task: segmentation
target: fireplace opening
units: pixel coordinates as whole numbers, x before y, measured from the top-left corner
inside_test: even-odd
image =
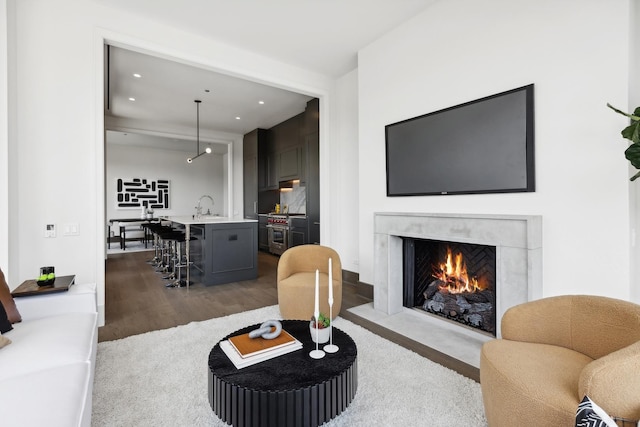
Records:
[[[403,305],[441,317],[494,337],[496,336],[496,247],[477,244],[408,238],[403,238]]]

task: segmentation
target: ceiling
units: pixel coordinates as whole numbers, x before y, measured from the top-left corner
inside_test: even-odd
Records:
[[[433,4],[436,0],[204,0],[92,0],[106,6],[115,8],[220,42],[267,56],[285,63],[336,78],[356,68],[358,51],[384,34]],[[154,129],[156,134],[173,135],[169,138],[140,138],[136,131],[109,132],[108,142],[129,143],[138,139],[139,145],[164,144],[164,148],[195,149],[196,107],[194,100],[200,98],[200,130],[237,134],[244,134],[258,127],[269,128],[303,111],[310,97],[187,65],[111,46],[110,53],[107,123],[135,123],[134,129]],[[226,145],[222,145],[215,151],[226,150]],[[140,74],[140,78],[133,77],[134,72]]]
[[[256,128],[269,128],[304,111],[307,102],[311,97],[160,58],[116,47],[109,46],[106,122],[108,131],[107,142],[112,143],[192,151],[196,150],[196,138],[199,130],[201,141],[211,141],[205,134],[245,134]],[[211,144],[211,148],[218,154],[226,152],[227,144]],[[195,100],[201,101],[198,107]],[[167,138],[161,135],[174,135]]]

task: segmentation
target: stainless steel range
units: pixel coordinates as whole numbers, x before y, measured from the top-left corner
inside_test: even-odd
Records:
[[[289,216],[285,214],[269,214],[267,221],[268,236],[269,252],[273,254],[280,255],[289,248],[289,233],[290,227]]]

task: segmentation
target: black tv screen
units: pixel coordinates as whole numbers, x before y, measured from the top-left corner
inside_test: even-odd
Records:
[[[385,126],[386,155],[387,196],[445,195],[450,194],[525,192],[535,191],[534,160],[534,119],[533,84]]]

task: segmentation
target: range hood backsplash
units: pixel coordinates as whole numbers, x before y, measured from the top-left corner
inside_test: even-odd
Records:
[[[300,186],[299,182],[293,182],[291,190],[285,191],[280,191],[280,200],[281,210],[286,204],[289,213],[299,213],[306,214],[306,189],[304,186]]]

